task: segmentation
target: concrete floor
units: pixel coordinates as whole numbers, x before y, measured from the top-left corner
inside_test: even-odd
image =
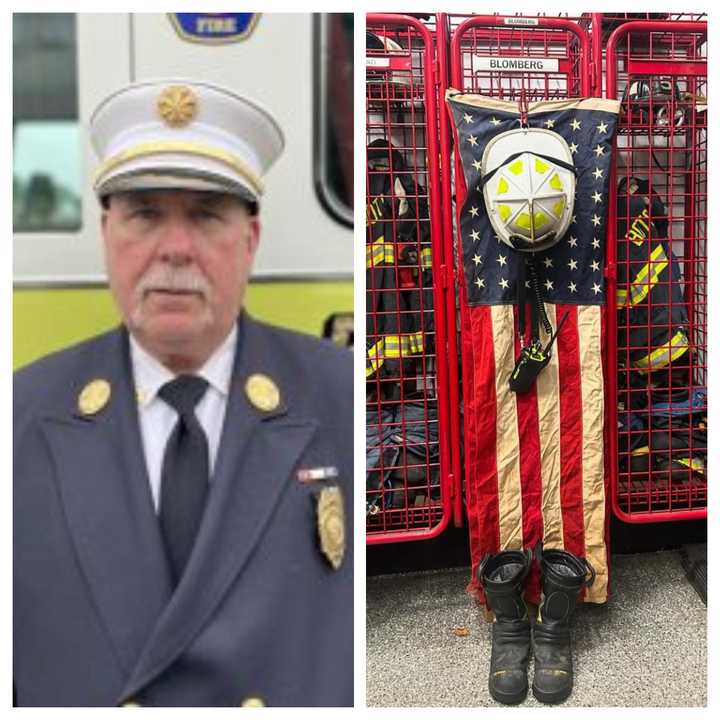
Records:
[[[564,705],[590,707],[625,706],[705,706],[707,694],[706,608],[682,571],[678,551],[615,556],[611,567],[612,597],[605,606],[586,605],[577,609],[573,623],[575,681],[574,692]],[[469,568],[367,578],[367,705],[384,707],[423,706],[457,707],[498,706],[487,693],[491,636],[491,628],[472,599],[464,591],[469,579]],[[541,706],[530,692],[524,706]],[[469,635],[457,636],[452,630],[457,627],[469,629]],[[532,661],[528,674],[532,683]]]

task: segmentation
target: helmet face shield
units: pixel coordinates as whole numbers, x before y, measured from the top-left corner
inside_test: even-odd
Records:
[[[481,166],[484,198],[489,219],[498,237],[515,250],[526,252],[542,251],[552,246],[564,236],[571,222],[574,204],[575,184],[572,155],[564,139],[556,133],[547,130],[528,128],[502,133],[489,142],[483,154]]]

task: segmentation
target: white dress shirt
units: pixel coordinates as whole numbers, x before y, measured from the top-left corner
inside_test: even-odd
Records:
[[[159,390],[165,383],[174,379],[176,375],[143,349],[130,334],[130,353],[137,397],[141,434],[145,458],[155,510],[159,510],[162,464],[167,441],[178,420],[178,413],[157,395]],[[195,413],[207,437],[211,479],[217,456],[226,408],[236,349],[237,326],[233,326],[231,333],[201,368],[194,374],[205,378],[209,383],[208,388],[196,407]]]

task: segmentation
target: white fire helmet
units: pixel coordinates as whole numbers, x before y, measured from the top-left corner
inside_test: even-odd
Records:
[[[560,240],[567,231],[572,219],[576,181],[571,151],[563,138],[555,132],[538,128],[520,128],[499,134],[488,143],[482,156],[481,173],[484,197],[489,219],[498,237],[508,245],[518,251],[533,252],[545,250]]]

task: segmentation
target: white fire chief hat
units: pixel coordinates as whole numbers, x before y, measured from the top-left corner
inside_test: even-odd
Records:
[[[142,82],[125,87],[110,95],[97,107],[90,120],[91,141],[100,161],[94,178],[93,189],[98,197],[121,191],[151,189],[182,189],[227,192],[256,203],[264,191],[262,178],[283,151],[284,134],[272,115],[256,103],[219,86],[190,80],[173,79]]]

